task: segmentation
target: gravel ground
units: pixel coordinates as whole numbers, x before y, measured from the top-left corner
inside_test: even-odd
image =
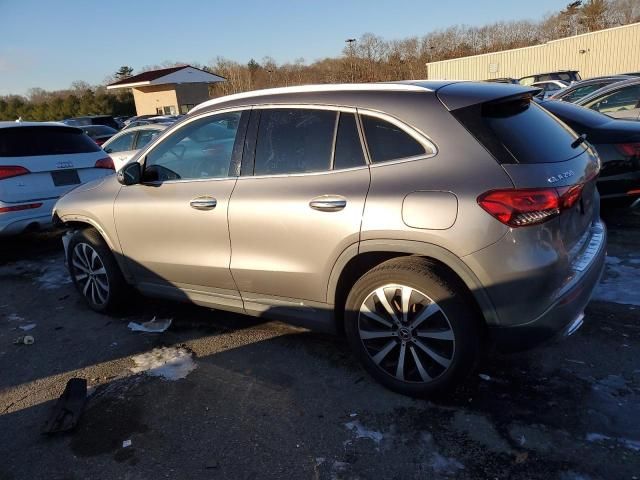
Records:
[[[585,326],[570,339],[521,354],[506,356],[490,355],[467,384],[447,398],[434,402],[414,400],[391,393],[372,381],[352,358],[344,341],[273,322],[186,305],[135,297],[125,317],[108,317],[90,312],[75,293],[63,266],[59,235],[53,232],[0,241],[0,479],[116,479],[300,478],[495,479],[640,479],[640,267],[640,216],[615,213],[609,215],[610,239],[608,266],[604,282],[586,311]],[[70,433],[44,437],[39,430],[69,377],[87,378],[91,394],[78,428]],[[170,328],[162,334],[131,332],[127,323],[150,321],[153,317],[174,319]],[[30,333],[36,340],[33,345],[13,345],[14,338]],[[169,358],[174,362],[172,368],[157,367]]]

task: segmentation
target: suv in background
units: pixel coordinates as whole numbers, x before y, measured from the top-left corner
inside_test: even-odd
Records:
[[[572,70],[562,70],[558,71],[532,75],[523,77],[518,80],[521,85],[529,86],[537,82],[556,80],[560,80],[568,84],[581,80],[581,78],[578,71]]]
[[[120,130],[121,126],[115,119],[114,117],[106,115],[99,116],[93,116],[75,117],[63,120],[63,123],[73,126],[77,126],[100,125],[104,125],[112,128],[116,130]]]
[[[22,122],[0,122],[0,235],[16,234],[28,229],[42,228],[50,225],[52,208],[58,198],[79,184],[100,178],[113,173],[113,164],[110,158],[87,136],[78,128],[52,123]]]
[[[536,89],[491,83],[414,81],[392,83],[306,86],[249,92],[204,102],[141,151],[112,178],[76,189],[58,201],[53,218],[70,228],[64,242],[71,278],[90,308],[103,313],[124,304],[129,284],[146,294],[295,323],[320,330],[344,333],[361,364],[381,383],[400,393],[422,396],[450,389],[469,373],[489,344],[507,350],[520,350],[557,335],[570,335],[582,325],[583,311],[604,268],[606,231],[599,217],[599,198],[595,185],[600,163],[591,146],[530,99]]]

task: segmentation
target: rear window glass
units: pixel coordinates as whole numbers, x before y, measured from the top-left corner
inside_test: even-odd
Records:
[[[455,117],[489,150],[500,163],[518,163],[529,164],[563,162],[580,154],[587,148],[584,144],[573,149],[571,145],[577,136],[550,114],[528,98],[519,98],[515,100],[492,102],[472,106],[452,112]]]
[[[363,115],[362,122],[368,147],[372,162],[376,163],[422,155],[426,154],[425,148],[416,140],[406,132],[398,127],[388,122],[373,116]]]
[[[0,129],[0,157],[16,157],[86,153],[101,151],[99,147],[80,130],[64,127],[25,127],[5,128]]]
[[[337,113],[333,111],[309,109],[273,109],[261,111],[255,157],[255,175],[286,174],[325,171],[330,169],[331,152]]]

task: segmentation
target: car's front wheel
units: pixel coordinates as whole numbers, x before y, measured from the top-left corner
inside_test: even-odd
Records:
[[[451,389],[473,369],[479,357],[481,342],[481,330],[478,315],[467,292],[447,271],[424,259],[412,257],[404,257],[386,262],[368,272],[356,282],[347,298],[345,309],[345,330],[349,343],[366,370],[377,380],[392,390],[411,396],[426,396],[442,393]]]
[[[70,239],[67,250],[67,262],[71,278],[76,288],[93,310],[100,312],[112,311],[121,305],[126,289],[126,284],[118,265],[110,249],[97,231],[91,227],[86,229],[75,231]]]

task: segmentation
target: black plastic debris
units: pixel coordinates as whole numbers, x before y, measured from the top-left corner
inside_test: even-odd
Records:
[[[71,378],[67,383],[64,391],[57,401],[52,410],[50,415],[42,429],[42,434],[51,434],[70,430],[76,427],[80,418],[86,402],[87,392],[87,383],[86,379],[78,378]]]

